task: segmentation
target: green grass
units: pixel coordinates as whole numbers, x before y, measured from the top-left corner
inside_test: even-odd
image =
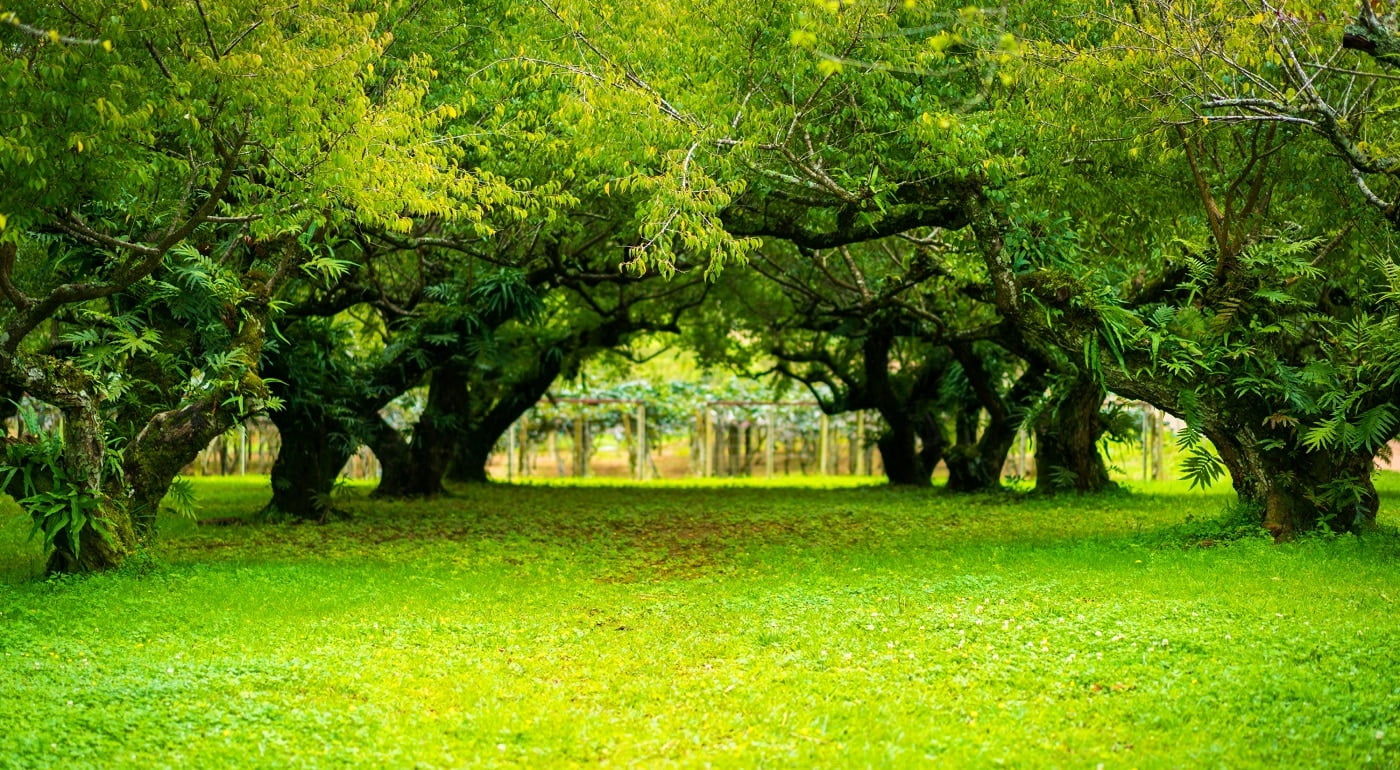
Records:
[[[963,497],[872,488],[675,482],[649,485],[534,485],[473,489],[434,504],[378,503],[352,487],[341,503],[354,517],[326,525],[211,527],[168,521],[154,562],[85,580],[35,580],[39,557],[13,507],[0,514],[0,767],[312,767],[611,766],[964,767],[1400,767],[1400,539],[1392,531],[1276,546],[1261,539],[1218,541],[1215,525],[1182,521],[1216,516],[1227,497],[1164,483],[1132,495],[1047,500],[1007,495]],[[251,515],[264,500],[264,481],[200,480],[206,516]],[[1384,524],[1399,524],[1400,482],[1386,477]]]

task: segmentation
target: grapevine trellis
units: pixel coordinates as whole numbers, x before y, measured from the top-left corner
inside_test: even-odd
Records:
[[[870,428],[876,418],[864,412],[834,416],[821,413],[816,402],[701,400],[689,411],[652,403],[645,399],[603,397],[583,398],[559,396],[546,399],[515,423],[496,446],[505,479],[534,475],[589,477],[601,437],[610,437],[626,454],[628,476],[641,481],[666,475],[657,460],[673,452],[686,459],[684,474],[702,477],[749,476],[761,468],[764,475],[811,474],[867,474],[877,471]],[[541,458],[554,463],[553,473],[541,473]]]
[[[607,475],[621,475],[638,480],[677,476],[720,477],[803,475],[878,475],[883,471],[874,440],[884,428],[878,413],[864,411],[833,415],[822,413],[817,402],[708,397],[711,393],[698,386],[669,385],[674,392],[657,393],[649,386],[630,383],[607,390],[604,396],[548,396],[514,423],[499,441],[492,459],[493,475],[508,481],[532,477],[590,477],[597,471],[599,451],[606,443],[625,456],[625,468],[603,468]],[[272,421],[261,416],[214,440],[185,471],[187,475],[268,474],[282,442]],[[1168,479],[1169,416],[1140,402],[1119,404],[1137,413],[1141,434],[1132,451],[1141,451],[1141,466],[1119,469],[1145,480]],[[1028,479],[1035,476],[1033,437],[1024,429],[1018,436],[1004,472],[1011,478]],[[380,465],[367,447],[360,447],[341,473],[352,480],[378,478]],[[57,413],[40,410],[45,429],[56,427]],[[7,420],[10,436],[24,432],[17,419]],[[405,427],[413,423],[411,413],[396,416]]]

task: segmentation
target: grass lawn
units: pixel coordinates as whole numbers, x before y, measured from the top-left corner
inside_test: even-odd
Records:
[[[828,767],[1400,767],[1400,535],[1400,477],[1386,476],[1382,533],[1276,546],[1262,539],[1223,540],[1211,525],[1183,521],[1217,516],[1227,497],[1170,484],[1098,499],[953,496],[854,486],[835,488],[707,484],[524,486],[473,489],[434,503],[380,503],[353,487],[341,503],[354,517],[329,524],[212,527],[171,520],[153,561],[91,579],[35,580],[40,559],[15,508],[0,512],[0,767],[459,767],[463,766]],[[251,515],[266,497],[264,480],[201,480],[203,516]]]

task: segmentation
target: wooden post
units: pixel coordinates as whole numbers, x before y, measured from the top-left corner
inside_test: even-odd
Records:
[[[637,480],[642,481],[648,480],[649,472],[648,461],[649,457],[645,402],[638,402],[637,407],[636,453],[637,457]]]
[[[514,481],[514,473],[516,441],[516,433],[517,425],[514,423],[507,429],[506,464],[506,477],[508,484]]]
[[[717,471],[718,428],[712,412],[707,405],[704,412],[705,432],[706,443],[705,448],[705,476],[712,477],[716,475]]]
[[[829,471],[829,433],[830,427],[829,420],[829,416],[823,412],[820,419],[818,475],[828,475]]]
[[[1144,404],[1143,408],[1141,429],[1142,441],[1142,479],[1145,483],[1149,478],[1150,430],[1150,406]]]
[[[750,476],[751,470],[748,462],[750,458],[749,447],[750,422],[746,420],[737,426],[738,448],[737,457],[731,461],[731,468],[737,467],[737,471],[734,475]],[[736,445],[731,443],[731,450]]]
[[[709,467],[707,472],[711,477],[718,478],[723,477],[725,466],[725,440],[726,434],[724,425],[718,414],[712,412],[708,414],[710,444],[708,450]]]
[[[765,450],[766,475],[770,478],[775,476],[777,413],[777,406],[770,406]]]
[[[239,476],[245,476],[247,471],[247,459],[249,443],[246,423],[240,423],[239,430],[240,437],[239,446]]]
[[[581,428],[582,442],[580,455],[582,466],[581,478],[591,478],[591,456],[593,449],[592,445],[591,424],[591,420],[586,419],[580,420]]]
[[[739,476],[743,471],[743,423],[730,423],[724,432],[724,462],[725,476]]]
[[[1162,480],[1166,478],[1166,473],[1164,461],[1164,447],[1165,435],[1164,415],[1160,410],[1152,409],[1152,479],[1157,480]]]
[[[695,476],[703,478],[706,474],[706,421],[704,408],[697,408],[695,416],[695,439],[692,446],[692,454],[691,461],[692,471]]]
[[[866,413],[862,411],[857,413],[856,420],[856,435],[854,452],[856,460],[855,474],[859,476],[868,475],[867,457],[865,452],[866,440]]]
[[[583,477],[585,474],[585,467],[586,463],[583,444],[584,440],[584,430],[583,419],[581,415],[576,414],[574,421],[574,454],[573,458],[574,472],[575,477]]]
[[[565,466],[562,454],[559,448],[558,435],[562,427],[559,423],[559,420],[556,418],[551,421],[549,431],[547,435],[547,450],[555,460],[556,470],[556,477],[564,477],[565,473]]]

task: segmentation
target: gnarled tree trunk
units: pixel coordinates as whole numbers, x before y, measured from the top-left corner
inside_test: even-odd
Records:
[[[1080,493],[1101,491],[1115,486],[1108,476],[1107,467],[1098,449],[1098,443],[1106,428],[1101,409],[1106,394],[1102,386],[1088,379],[1066,380],[1055,390],[1048,405],[1036,421],[1036,491],[1043,493],[1072,490]]]
[[[1373,483],[1374,457],[1369,453],[1279,451],[1266,448],[1251,428],[1236,428],[1223,430],[1208,428],[1205,432],[1214,444],[1232,479],[1233,485],[1242,502],[1260,506],[1263,526],[1278,540],[1290,539],[1306,531],[1326,527],[1335,532],[1351,531],[1375,524],[1380,500]]]
[[[1010,430],[1010,438],[1003,440],[998,436],[990,440],[985,440],[986,431],[1002,427],[994,420],[984,432],[984,439],[972,444],[960,443],[952,448],[944,459],[950,474],[945,489],[955,492],[975,492],[999,489],[1001,481],[1001,472],[1014,441],[1015,430]]]
[[[916,433],[905,420],[897,424],[891,423],[889,429],[876,439],[887,479],[891,485],[902,486],[930,486],[932,469],[925,466],[918,450]]]
[[[899,410],[880,411],[889,427],[876,441],[887,480],[893,486],[931,487],[933,470],[944,458],[947,442],[936,414],[928,413],[912,418]]]
[[[540,357],[530,370],[507,381],[494,383],[489,387],[481,387],[484,393],[475,396],[468,390],[461,403],[468,412],[461,417],[465,428],[458,433],[453,448],[453,458],[446,477],[453,481],[467,483],[483,483],[490,480],[486,468],[492,451],[506,431],[542,398],[562,372],[565,360],[564,355],[546,355]]]
[[[389,458],[379,455],[385,471],[375,495],[382,497],[437,497],[445,492],[443,481],[452,460],[458,433],[466,427],[464,416],[469,408],[465,375],[455,366],[447,363],[432,372],[426,406],[407,445],[407,457],[403,458],[393,456],[393,442],[384,437],[376,443],[389,450]],[[396,463],[391,471],[389,463]]]
[[[380,464],[381,474],[379,483],[371,496],[378,498],[395,498],[408,496],[408,488],[412,458],[409,445],[400,431],[380,417],[367,438],[367,443]]]
[[[1004,396],[997,392],[990,378],[982,368],[979,361],[964,351],[959,351],[959,356],[982,405],[988,413],[988,423],[973,444],[965,426],[974,424],[971,420],[959,419],[959,443],[949,451],[945,461],[949,470],[948,491],[971,492],[1000,489],[1002,471],[1024,418],[1026,409],[1040,397],[1044,387],[1045,371],[1043,366],[1032,364],[1020,376]]]
[[[245,419],[268,399],[267,386],[255,369],[248,369],[238,380],[224,382],[198,401],[153,415],[127,448],[123,466],[130,493],[129,504],[138,532],[143,538],[153,536],[159,507],[182,468],[190,464],[207,445]],[[247,361],[259,362],[265,341],[270,288],[262,283],[249,283],[251,298],[244,306],[245,312],[239,332],[230,345],[230,351],[242,354]]]
[[[46,566],[48,573],[73,573],[90,572],[117,567],[137,548],[139,539],[125,500],[109,496],[103,484],[103,473],[106,454],[105,435],[96,399],[75,394],[74,402],[62,408],[64,419],[62,429],[63,449],[62,464],[73,491],[91,500],[95,507],[87,512],[87,523],[78,533],[76,550],[65,531],[60,531]]]
[[[483,435],[472,434],[457,443],[448,477],[454,482],[471,484],[488,482],[490,478],[486,467],[498,437],[490,438]]]
[[[332,511],[330,497],[340,472],[352,454],[352,441],[341,424],[315,409],[289,409],[271,413],[271,417],[280,434],[281,446],[271,470],[272,498],[263,511],[268,514],[306,521],[324,521]]]

